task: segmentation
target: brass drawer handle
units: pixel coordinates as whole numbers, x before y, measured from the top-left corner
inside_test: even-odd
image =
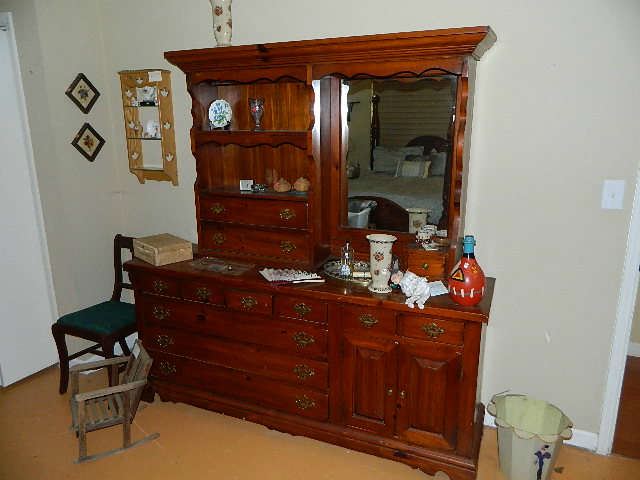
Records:
[[[376,318],[369,314],[362,314],[364,315],[360,315],[359,320],[362,325],[366,328],[371,328],[379,322]]]
[[[296,246],[293,242],[289,241],[281,241],[280,244],[280,250],[286,254],[290,254],[294,251],[295,251],[297,247]]]
[[[155,319],[160,320],[164,320],[170,317],[170,310],[160,305],[154,305],[152,309],[152,314]]]
[[[226,209],[222,204],[218,203],[214,203],[210,208],[210,211],[215,214],[218,215],[226,211]]]
[[[159,347],[164,348],[174,344],[174,342],[173,338],[167,335],[161,334],[156,336],[156,343],[157,343]]]
[[[399,394],[400,399],[404,400],[406,397],[406,393],[403,389]]]
[[[299,364],[294,367],[293,371],[298,378],[302,380],[305,380],[315,375],[315,370],[312,368],[304,364]]]
[[[312,311],[312,309],[304,303],[299,303],[294,305],[293,309],[296,313],[302,317],[303,317]]]
[[[305,395],[301,397],[296,398],[295,403],[298,408],[302,410],[306,410],[312,408],[314,408],[316,405],[315,401],[311,399]]]
[[[177,370],[175,365],[166,361],[161,361],[159,367],[160,372],[164,375],[170,375],[175,374]]]
[[[393,394],[393,389],[391,388],[389,388],[386,393],[388,397],[391,397]]]
[[[223,244],[225,242],[226,238],[224,234],[222,233],[214,233],[212,237],[214,243],[219,246]]]
[[[433,339],[438,337],[444,333],[445,331],[444,329],[440,327],[435,323],[430,323],[432,324],[426,324],[421,327],[421,328],[427,336]]]
[[[208,301],[211,294],[211,291],[206,287],[198,287],[195,292],[195,294],[198,299],[199,300],[204,302]]]
[[[296,332],[292,337],[292,338],[299,348],[304,348],[314,343],[316,338],[304,332]]]
[[[294,211],[288,208],[283,208],[285,209],[280,210],[279,217],[284,221],[288,221],[293,219],[297,216],[296,215]]]
[[[168,288],[168,284],[165,282],[161,280],[154,280],[152,286],[153,284],[153,291],[160,294],[165,292]]]
[[[422,268],[426,270],[428,270],[429,266],[429,264],[427,263],[423,263]]]
[[[243,309],[250,310],[258,304],[256,303],[258,303],[256,299],[252,297],[242,297],[240,302]]]

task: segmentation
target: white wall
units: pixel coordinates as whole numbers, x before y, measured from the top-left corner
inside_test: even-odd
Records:
[[[558,404],[575,422],[578,429],[598,431],[606,373],[640,144],[636,129],[640,100],[635,83],[640,74],[637,47],[640,43],[640,4],[635,0],[564,2],[541,0],[535,3],[501,0],[444,2],[363,0],[342,1],[247,0],[233,3],[234,27],[233,44],[239,44],[491,24],[499,40],[478,64],[469,181],[466,230],[478,238],[477,256],[487,273],[498,278],[488,333],[482,397],[508,389],[532,394]],[[107,231],[116,227],[137,234],[167,231],[196,240],[193,199],[194,163],[189,150],[190,104],[182,75],[172,67],[180,186],[151,182],[141,186],[128,171],[122,130],[117,71],[126,68],[167,68],[162,51],[213,46],[209,1],[147,0],[86,3],[37,0],[44,65],[48,78],[49,115],[56,130],[51,140],[63,172],[49,187],[48,199],[60,194],[57,208],[50,207],[47,229],[55,232],[54,247],[60,250],[54,269],[57,290],[65,290],[64,306],[92,297],[103,286],[94,271],[102,260],[92,253]],[[97,104],[96,124],[103,129],[110,146],[95,165],[85,165],[65,146],[77,115],[62,94],[75,72],[84,70],[105,95]],[[628,180],[623,211],[604,211],[599,208],[601,183],[606,177]],[[101,40],[93,34],[103,26],[104,74],[88,51]],[[78,236],[73,256],[62,249],[63,230]],[[60,59],[60,47],[79,44],[80,58]],[[101,22],[87,26],[76,20],[75,9]],[[123,190],[121,220],[111,192]],[[80,219],[88,213],[98,214],[86,232]],[[55,170],[42,160],[38,167],[53,175]],[[87,206],[88,199],[98,197],[98,206]],[[76,280],[88,275],[86,285]],[[71,181],[69,171],[80,172]]]

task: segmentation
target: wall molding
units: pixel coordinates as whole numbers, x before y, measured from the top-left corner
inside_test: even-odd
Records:
[[[563,443],[591,451],[596,451],[598,444],[598,434],[592,432],[576,429],[572,429],[573,434],[572,438]],[[484,425],[489,427],[496,428],[495,419],[492,415],[485,411]]]
[[[631,342],[630,341],[629,346],[627,353],[628,356],[639,357],[640,357],[640,343]]]

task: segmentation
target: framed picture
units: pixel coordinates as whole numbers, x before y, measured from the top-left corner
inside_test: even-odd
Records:
[[[65,93],[78,107],[82,112],[86,114],[90,111],[100,95],[99,91],[94,86],[83,73],[79,73],[67,89]]]
[[[89,123],[85,123],[81,128],[71,143],[87,160],[93,162],[99,153],[105,142],[105,140],[93,129]]]

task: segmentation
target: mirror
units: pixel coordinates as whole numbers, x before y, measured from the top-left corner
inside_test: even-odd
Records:
[[[438,225],[442,229],[447,229],[448,215],[442,205],[448,205],[450,174],[451,142],[455,110],[457,77],[452,74],[425,78],[363,79],[342,81],[341,108],[343,131],[343,164],[347,179],[347,194],[342,207],[347,209],[347,227],[413,233],[425,223]]]

